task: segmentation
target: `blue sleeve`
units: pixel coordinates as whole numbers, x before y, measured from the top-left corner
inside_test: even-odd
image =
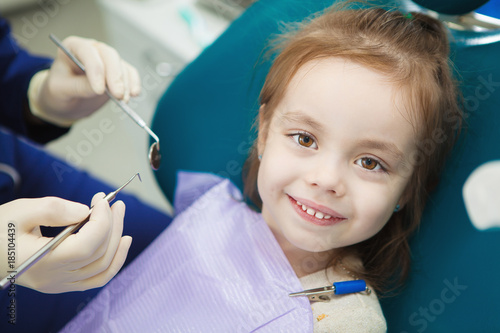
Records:
[[[17,44],[12,35],[8,23],[5,19],[0,17],[0,124],[19,134],[29,137],[37,142],[44,143],[56,138],[61,135],[67,132],[67,130],[50,124],[31,116],[28,107],[27,92],[30,80],[35,73],[39,71],[50,67],[52,60],[48,58],[31,55]],[[32,121],[26,121],[27,118]]]
[[[18,133],[25,134],[26,132],[23,119],[23,103],[27,102],[27,91],[30,79],[37,72],[50,66],[51,60],[46,58],[33,56],[29,54],[24,50],[20,48],[10,33],[10,27],[5,19],[0,18],[0,119],[1,124]]]

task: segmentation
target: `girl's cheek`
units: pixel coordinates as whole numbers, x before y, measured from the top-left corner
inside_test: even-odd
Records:
[[[363,190],[360,185],[359,187],[354,195],[357,199],[357,208],[366,216],[372,216],[378,220],[379,219],[389,218],[391,214],[394,207],[392,207],[392,202],[397,200],[393,199],[394,194],[382,186],[367,186]]]

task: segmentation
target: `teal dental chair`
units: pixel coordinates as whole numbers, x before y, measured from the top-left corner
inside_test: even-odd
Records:
[[[397,296],[380,300],[391,332],[500,332],[500,289],[496,284],[500,271],[500,217],[484,227],[475,227],[467,212],[462,193],[464,185],[471,174],[483,164],[500,159],[500,29],[488,31],[452,30],[451,56],[462,84],[468,127],[446,168],[440,185],[429,199],[419,231],[412,240],[413,270],[405,290]],[[332,1],[314,0],[259,0],[229,27],[227,31],[182,72],[167,90],[158,105],[152,126],[162,142],[163,164],[156,176],[160,186],[169,199],[173,198],[176,171],[180,169],[211,172],[229,178],[241,188],[241,170],[256,133],[251,128],[258,110],[258,96],[270,63],[262,61],[262,52],[271,34],[279,32],[280,22],[301,21],[304,17],[329,5]],[[466,14],[484,4],[486,0],[453,1],[419,0],[419,5],[441,12],[452,27],[457,15]],[[425,9],[407,1],[397,3],[403,9]]]

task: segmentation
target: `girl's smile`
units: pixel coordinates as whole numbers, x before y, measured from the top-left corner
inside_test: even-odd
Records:
[[[304,199],[295,199],[289,195],[290,202],[292,206],[303,219],[316,225],[321,226],[329,226],[346,220],[348,219],[335,211],[325,206],[320,205],[316,204],[311,201]]]
[[[258,189],[263,202],[262,214],[286,253],[288,248],[295,253],[289,259],[292,263],[298,251],[304,253],[329,251],[361,242],[373,236],[385,226],[397,204],[404,205],[402,195],[408,182],[407,173],[400,172],[408,156],[415,148],[415,135],[413,126],[409,123],[400,90],[384,76],[365,67],[340,58],[329,58],[309,62],[302,66],[291,80],[281,101],[274,112],[269,124],[260,124],[258,153],[262,154],[258,177]]]

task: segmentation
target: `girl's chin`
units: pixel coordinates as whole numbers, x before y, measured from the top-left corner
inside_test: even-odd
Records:
[[[326,239],[323,243],[321,237],[311,235],[309,239],[304,240],[305,233],[303,232],[299,235],[284,235],[290,245],[294,247],[296,251],[300,251],[305,253],[309,253],[312,255],[318,255],[322,253],[332,253],[336,247],[332,244],[327,244]]]

